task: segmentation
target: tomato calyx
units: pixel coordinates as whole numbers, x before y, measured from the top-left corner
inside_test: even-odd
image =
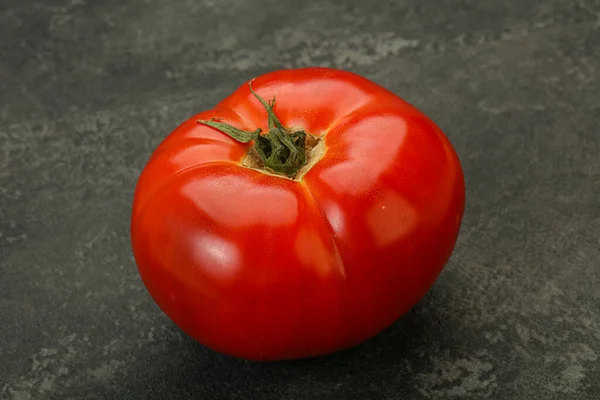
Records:
[[[310,160],[311,151],[319,143],[318,139],[302,130],[294,131],[284,127],[274,111],[276,100],[275,95],[271,101],[267,102],[255,92],[250,81],[249,86],[251,92],[264,107],[268,116],[268,133],[262,134],[262,129],[258,128],[253,131],[245,131],[223,122],[217,117],[210,120],[197,120],[198,123],[214,128],[229,136],[239,142],[244,143],[254,142],[250,150],[249,155],[254,153],[259,162],[250,162],[259,169],[263,169],[293,179],[302,174]]]

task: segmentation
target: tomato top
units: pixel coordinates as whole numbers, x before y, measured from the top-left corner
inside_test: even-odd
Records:
[[[312,356],[346,348],[375,335],[416,304],[430,288],[451,255],[463,215],[466,191],[458,156],[442,131],[420,111],[385,88],[352,73],[322,67],[271,72],[243,85],[214,108],[191,117],[171,133],[155,150],[139,179],[134,198],[132,225],[132,245],[140,273],[153,299],[184,331],[213,349],[249,359],[268,360]]]

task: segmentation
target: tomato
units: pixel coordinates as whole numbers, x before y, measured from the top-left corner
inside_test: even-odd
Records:
[[[325,68],[309,68],[269,72],[241,86],[212,109],[190,117],[165,138],[151,156],[140,177],[135,190],[131,226],[132,247],[141,278],[155,302],[184,332],[215,351],[251,360],[266,361],[318,356],[354,346],[376,335],[417,304],[434,283],[454,250],[465,207],[465,184],[459,159],[449,140],[428,117],[395,94],[354,73]]]

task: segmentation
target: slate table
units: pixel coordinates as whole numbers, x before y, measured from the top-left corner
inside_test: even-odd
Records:
[[[315,2],[287,0],[105,0],[1,0],[0,8],[0,396],[1,400],[60,399],[600,399],[600,6],[597,0],[503,1],[338,0]],[[128,234],[132,193],[137,177],[155,145],[186,117],[211,106],[249,78],[274,69],[311,65],[331,66],[351,70],[384,85],[426,112],[448,134],[463,162],[468,189],[466,213],[456,251],[440,279],[422,302],[384,333],[354,349],[319,359],[269,364],[249,363],[212,353],[182,334],[157,308],[144,289],[132,259]]]

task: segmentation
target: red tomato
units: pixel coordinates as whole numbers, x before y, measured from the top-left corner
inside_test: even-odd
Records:
[[[465,206],[465,185],[459,159],[444,133],[420,111],[389,91],[353,73],[323,67],[272,72],[242,86],[213,109],[196,114],[173,131],[155,150],[141,175],[135,191],[131,230],[133,252],[143,281],[156,303],[182,330],[212,350],[247,359],[267,361],[318,356],[351,347],[379,333],[414,306],[432,286],[454,249]],[[277,102],[261,103],[276,97]]]

